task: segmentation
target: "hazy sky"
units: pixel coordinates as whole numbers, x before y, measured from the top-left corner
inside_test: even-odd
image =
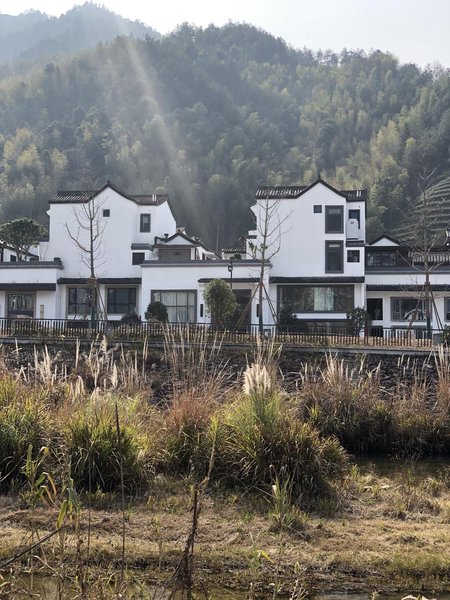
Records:
[[[339,51],[345,47],[349,49],[379,49],[392,52],[403,62],[415,62],[422,66],[436,61],[450,68],[450,0],[336,0],[228,0],[224,2],[212,0],[106,0],[98,3],[128,18],[141,20],[162,33],[167,33],[183,22],[206,26],[211,23],[221,25],[230,20],[251,23],[283,38],[295,48],[330,49]],[[0,14],[18,14],[30,9],[34,9],[58,16],[76,4],[82,4],[85,0],[0,0]]]

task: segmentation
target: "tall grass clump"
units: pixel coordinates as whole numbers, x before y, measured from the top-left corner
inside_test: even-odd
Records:
[[[314,372],[308,364],[304,365],[300,373],[298,403],[298,417],[310,423],[324,435],[335,435],[345,448],[354,453],[360,453],[385,450],[389,447],[391,434],[394,427],[392,414],[386,401],[380,397],[380,368],[367,372],[363,360],[357,368],[352,368],[343,360],[328,353],[325,366]]]
[[[40,397],[38,391],[28,390],[19,382],[7,377],[1,379],[0,386],[0,491],[5,492],[12,486],[19,486],[24,482],[23,468],[26,462],[28,450],[31,446],[32,458],[36,457],[42,447],[51,445],[52,431],[52,424],[47,407]]]
[[[121,421],[120,436],[118,436],[115,408],[115,402],[112,397],[94,398],[80,406],[78,410],[66,416],[66,423],[63,431],[65,451],[70,467],[70,473],[76,485],[87,491],[117,492],[121,487],[121,475],[127,493],[136,493],[147,477],[149,465],[149,442],[143,426],[139,423],[130,401],[125,410],[120,410]]]
[[[317,495],[331,492],[333,482],[345,472],[347,465],[347,460],[345,452],[337,440],[332,438],[325,439],[308,423],[303,423],[295,418],[265,366],[256,363],[247,369],[244,375],[243,393],[230,405],[225,408],[217,443],[217,474],[230,484],[234,483],[252,488],[264,487],[269,490],[276,476],[283,484],[283,478],[290,481],[293,499],[306,501]]]

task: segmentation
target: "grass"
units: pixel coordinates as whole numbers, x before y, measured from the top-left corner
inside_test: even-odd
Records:
[[[297,562],[309,572],[348,574],[361,581],[375,571],[389,574],[405,547],[401,577],[447,578],[450,539],[439,530],[450,521],[450,472],[441,472],[420,479],[407,469],[393,481],[350,468],[349,452],[416,457],[449,451],[450,366],[447,355],[437,355],[437,380],[434,392],[422,371],[399,379],[394,396],[382,388],[379,369],[368,372],[363,363],[353,369],[340,359],[328,357],[323,369],[301,368],[295,393],[283,391],[277,367],[277,348],[263,343],[240,378],[220,356],[220,339],[210,346],[198,334],[177,344],[167,329],[163,368],[147,368],[147,357],[124,353],[121,348],[101,346],[82,353],[78,346],[71,370],[45,349],[34,353],[34,362],[15,372],[0,364],[0,493],[22,492],[23,513],[10,506],[6,495],[4,516],[10,530],[1,555],[9,556],[24,538],[30,517],[25,466],[32,461],[36,466],[33,480],[50,477],[56,488],[51,509],[33,505],[33,532],[50,532],[58,519],[58,510],[70,489],[80,500],[81,512],[61,545],[74,573],[88,571],[79,581],[95,577],[90,569],[93,563],[136,567],[151,564],[155,570],[175,567],[193,515],[189,491],[206,482],[200,493],[202,509],[195,555],[200,572],[220,573],[230,565],[241,585],[246,578],[258,577],[267,582],[274,573],[270,561],[278,555],[277,582],[288,564],[291,575]],[[58,548],[46,542],[44,566],[54,568],[49,547]],[[165,389],[164,397],[152,395],[154,379]],[[281,531],[283,535],[282,565],[277,543]],[[364,551],[364,559],[352,557],[354,548]],[[248,553],[259,557],[252,567],[248,566]],[[126,552],[121,563],[119,558],[126,534]],[[256,576],[252,569],[258,562],[262,570]],[[419,555],[427,547],[427,562]],[[389,555],[389,538],[394,546]]]

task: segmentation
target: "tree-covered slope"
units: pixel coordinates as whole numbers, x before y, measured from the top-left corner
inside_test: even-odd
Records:
[[[153,29],[139,22],[126,19],[102,7],[87,2],[83,5],[75,7],[58,18],[49,16],[38,11],[31,11],[15,16],[0,14],[0,63],[11,63],[11,61],[31,61],[42,57],[75,52],[81,50],[95,47],[97,43],[109,41],[120,35],[131,35],[142,38],[148,35],[154,37],[161,37]]]
[[[450,116],[449,74],[442,70],[422,70],[411,64],[401,66],[393,56],[376,51],[369,55],[359,52],[314,54],[289,48],[283,41],[247,25],[231,25],[201,29],[184,26],[160,40],[133,40],[121,38],[88,52],[37,69],[25,78],[9,78],[0,83],[0,193],[4,218],[21,215],[43,218],[48,198],[58,188],[78,188],[110,180],[131,193],[165,191],[171,195],[179,222],[214,246],[235,242],[251,224],[248,209],[258,185],[308,183],[320,172],[323,178],[343,189],[359,186],[369,187],[370,236],[399,223],[418,196],[417,186],[421,172],[434,170],[437,181],[449,174]]]

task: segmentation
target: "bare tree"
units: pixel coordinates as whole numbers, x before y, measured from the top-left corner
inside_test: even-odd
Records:
[[[433,308],[438,322],[438,327],[442,325],[440,321],[429,276],[445,262],[449,262],[448,252],[442,252],[441,248],[445,231],[448,226],[447,219],[449,215],[446,209],[446,198],[450,190],[449,182],[434,183],[436,169],[429,171],[424,170],[419,176],[419,198],[414,210],[410,216],[412,222],[411,231],[412,243],[408,258],[409,264],[424,275],[424,282],[415,308],[411,316],[409,324],[410,329],[416,320],[423,304],[425,313],[427,337],[431,337],[432,328],[431,324]]]
[[[104,263],[102,243],[106,222],[101,218],[101,214],[103,203],[94,196],[87,201],[76,206],[74,210],[74,216],[76,225],[71,228],[66,222],[66,227],[69,237],[80,252],[81,261],[87,268],[89,272],[89,276],[87,280],[87,286],[89,290],[90,316],[93,325],[97,317],[101,315],[102,311],[99,311],[99,303],[100,297],[98,292],[97,269]]]
[[[276,197],[271,197],[270,189],[268,186],[257,200],[256,205],[257,227],[257,243],[253,248],[253,255],[260,260],[260,264],[257,287],[254,296],[257,292],[259,305],[258,318],[258,325],[259,333],[263,334],[264,329],[263,314],[263,304],[265,298],[275,322],[277,321],[276,311],[270,299],[270,297],[265,285],[265,276],[271,260],[280,250],[282,234],[286,232],[281,228],[289,217],[292,211],[285,215],[280,217],[280,199]]]

